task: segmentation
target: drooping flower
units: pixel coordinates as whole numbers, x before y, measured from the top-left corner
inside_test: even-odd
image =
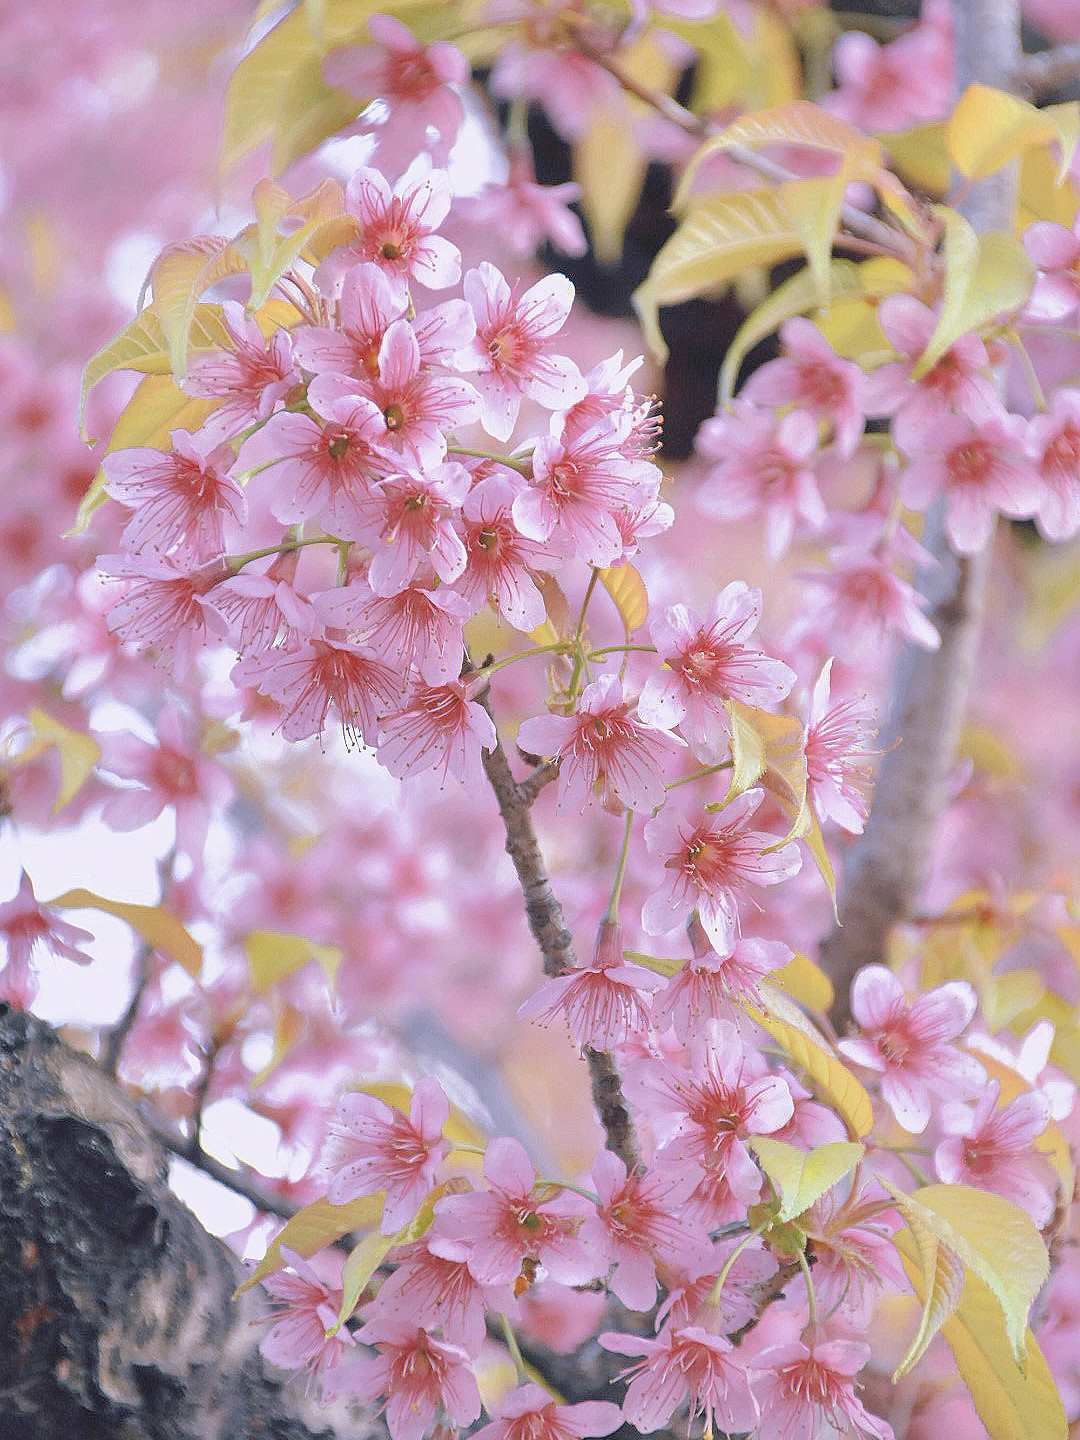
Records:
[[[366,1313],[370,1318],[408,1315],[430,1332],[440,1327],[445,1339],[476,1355],[484,1344],[486,1310],[507,1311],[514,1303],[509,1287],[483,1286],[474,1278],[465,1261],[446,1258],[432,1252],[426,1238],[395,1250],[396,1269],[380,1285],[376,1296]],[[438,1221],[428,1236],[438,1235]]]
[[[449,1115],[449,1105],[438,1080],[424,1076],[414,1087],[408,1116],[371,1095],[355,1090],[341,1097],[321,1163],[330,1176],[327,1192],[331,1204],[342,1204],[361,1196],[386,1191],[381,1227],[382,1234],[394,1234],[410,1221],[433,1187],[435,1172],[450,1148],[442,1133]]]
[[[559,759],[558,809],[587,803],[595,786],[601,785],[606,802],[616,798],[628,808],[652,810],[663,802],[666,767],[682,743],[665,729],[646,725],[631,713],[633,704],[624,698],[621,679],[609,673],[584,688],[574,714],[567,716],[549,715],[528,719],[519,726],[518,744],[524,751]]]
[[[866,697],[845,699],[830,703],[831,658],[823,668],[814,686],[804,748],[807,765],[807,797],[822,821],[830,819],[852,834],[862,833],[869,809],[870,762],[877,753],[869,749],[869,743],[877,733],[873,725],[875,717],[870,701]]]
[[[35,951],[45,950],[80,964],[88,964],[90,958],[80,946],[94,938],[90,933],[61,919],[37,901],[29,875],[24,870],[14,898],[0,904],[0,939],[4,943],[6,954],[0,973],[0,999],[19,1009],[27,1009],[37,994],[37,982],[32,961]]]
[[[703,945],[695,948],[695,954],[668,981],[664,989],[653,1001],[653,1020],[658,1031],[670,1024],[683,1043],[706,1036],[710,1021],[727,1020],[741,1029],[748,1025],[747,1004],[761,1009],[763,1002],[757,985],[765,976],[789,963],[794,953],[782,942],[751,938],[739,938],[728,956],[717,955],[702,934]]]
[[[742,397],[761,405],[781,406],[792,405],[813,415],[834,434],[839,454],[850,457],[862,436],[865,420],[863,401],[865,377],[859,366],[838,356],[815,324],[802,317],[794,317],[783,324],[779,333],[785,354],[783,358],[770,361],[756,369],[740,392]]]
[[[727,705],[732,699],[771,710],[791,690],[795,677],[789,666],[747,643],[761,616],[761,593],[738,581],[730,583],[716,598],[707,622],[683,605],[673,606],[650,621],[650,635],[666,669],[648,678],[639,703],[639,713],[651,723],[668,728],[678,724],[699,759],[712,760],[728,735]]]
[[[108,613],[108,627],[118,638],[170,661],[175,679],[183,680],[197,654],[209,641],[209,628],[218,628],[220,621],[203,606],[203,598],[217,581],[225,579],[228,571],[214,563],[193,567],[169,556],[138,553],[99,557],[98,570],[125,582],[122,595],[111,603]]]
[[[559,1405],[538,1384],[526,1383],[508,1392],[499,1403],[494,1421],[475,1432],[475,1440],[583,1440],[587,1437],[600,1437],[610,1435],[623,1422],[619,1406],[607,1401],[583,1402],[571,1405]]]
[[[274,1323],[260,1341],[258,1350],[272,1364],[288,1369],[309,1368],[314,1378],[322,1377],[339,1362],[355,1341],[349,1327],[342,1326],[332,1335],[327,1333],[336,1325],[343,1297],[341,1287],[329,1284],[319,1275],[311,1263],[288,1247],[282,1246],[280,1254],[288,1269],[281,1269],[264,1278],[262,1283],[272,1300],[270,1316]]]
[[[325,592],[316,599],[317,612],[328,625],[342,628],[350,638],[360,640],[404,673],[413,665],[427,682],[437,684],[458,679],[464,655],[462,625],[473,612],[459,594],[445,586],[430,588],[415,581],[395,593],[387,596],[373,594],[369,586],[354,583]]]
[[[881,545],[869,554],[859,546],[844,547],[830,553],[828,569],[804,577],[820,593],[814,604],[814,628],[837,646],[836,653],[861,660],[878,649],[886,635],[896,634],[927,650],[936,650],[940,644],[939,633],[925,612],[929,601],[893,571],[891,547]]]
[[[649,1026],[648,996],[662,984],[659,977],[644,967],[623,961],[618,926],[607,919],[601,922],[592,963],[548,980],[518,1009],[518,1015],[544,1023],[559,1017],[564,1018],[575,1044],[606,1050],[624,1042],[632,1035],[645,1035]]]
[[[606,1331],[599,1336],[600,1345],[616,1353],[644,1357],[622,1374],[632,1376],[623,1404],[623,1415],[644,1435],[659,1429],[689,1398],[692,1420],[699,1413],[704,1416],[706,1436],[713,1433],[714,1427],[725,1433],[755,1433],[760,1413],[745,1368],[728,1340],[696,1326],[677,1328],[666,1324],[656,1339]]]
[[[106,490],[111,497],[134,511],[123,532],[122,545],[133,552],[146,547],[157,554],[173,553],[179,562],[199,563],[223,552],[226,521],[241,525],[246,515],[246,503],[242,490],[227,472],[233,461],[233,450],[227,445],[209,446],[201,437],[179,430],[170,433],[171,450],[137,448],[115,451],[101,462],[107,479]]]
[[[974,1094],[986,1078],[979,1062],[952,1044],[972,1019],[977,1005],[974,989],[965,981],[948,982],[908,1002],[898,979],[883,965],[867,965],[858,972],[851,987],[851,1007],[860,1033],[837,1043],[847,1058],[881,1076],[882,1095],[900,1125],[912,1133],[922,1133],[930,1120],[930,1095]]]
[[[474,614],[488,600],[511,625],[528,634],[543,622],[546,612],[543,597],[531,578],[531,569],[543,569],[548,553],[544,545],[522,535],[512,519],[512,505],[524,487],[524,481],[500,471],[480,479],[469,492],[462,508],[463,541],[467,557],[465,571],[456,579],[455,589],[467,599]]]
[[[465,296],[476,314],[476,338],[456,356],[457,368],[475,375],[475,385],[481,396],[481,422],[488,433],[501,442],[508,439],[516,422],[522,398],[527,395],[552,409],[566,409],[585,394],[585,383],[576,364],[567,357],[551,353],[551,343],[568,318],[575,294],[571,282],[563,275],[548,275],[517,297],[497,269],[486,260],[466,274],[463,284]]]
[[[1073,538],[1080,530],[1080,389],[1056,389],[1051,398],[1049,412],[1035,416],[1029,421],[1026,448],[1028,457],[1034,462],[1041,488],[1034,514],[1035,523],[1044,538],[1056,542]]]
[[[406,1318],[379,1315],[369,1320],[358,1333],[360,1341],[377,1349],[376,1357],[353,1360],[337,1365],[324,1382],[324,1394],[353,1394],[364,1400],[386,1396],[383,1407],[392,1440],[420,1440],[438,1411],[443,1409],[456,1426],[468,1426],[478,1417],[482,1403],[469,1356],[462,1348],[436,1337]]]
[[[1000,1084],[992,1078],[973,1107],[955,1100],[942,1107],[941,1121],[947,1137],[934,1150],[934,1165],[939,1177],[947,1183],[970,1185],[1002,1195],[1025,1209],[1040,1229],[1053,1215],[1057,1184],[1048,1160],[1036,1151],[1034,1143],[1050,1122],[1050,1106],[1045,1096],[1036,1090],[1024,1091],[999,1110]]]
[[[277,649],[248,655],[233,668],[232,677],[237,685],[252,684],[275,700],[282,709],[281,733],[289,740],[298,740],[323,733],[331,707],[336,711],[347,737],[372,746],[376,743],[379,717],[399,703],[402,687],[401,676],[368,648],[314,635],[303,640],[290,650]]]
[[[863,1435],[878,1440],[893,1440],[893,1431],[885,1421],[867,1411],[854,1392],[853,1376],[870,1360],[869,1346],[848,1340],[818,1340],[811,1346],[798,1342],[766,1348],[754,1360],[754,1391],[761,1408],[760,1427],[754,1434],[762,1440],[815,1440],[819,1437],[836,1436],[838,1440],[854,1440]]]
[[[255,320],[248,317],[241,303],[226,300],[222,306],[222,320],[234,347],[193,354],[189,358],[187,375],[183,387],[188,394],[200,398],[223,398],[222,402],[201,425],[198,437],[210,447],[237,435],[255,423],[266,420],[300,383],[292,358],[292,338],[288,329],[279,326],[267,341]]]
[[[536,183],[531,146],[511,146],[508,157],[508,172],[504,182],[489,184],[477,197],[468,197],[460,202],[460,208],[469,221],[479,229],[486,228],[500,236],[515,254],[531,257],[542,244],[548,243],[566,255],[577,257],[585,254],[588,246],[580,220],[568,206],[580,198],[580,187],[573,183],[543,186]]]
[[[763,800],[763,790],[753,789],[731,801],[719,813],[690,813],[671,802],[644,827],[649,852],[662,859],[666,875],[664,886],[649,897],[642,910],[642,925],[649,934],[664,934],[696,907],[709,939],[720,956],[729,955],[740,933],[739,902],[748,898],[748,886],[771,885],[791,877],[800,869],[801,856],[793,843],[776,848],[776,836],[750,829],[750,821]]]
[[[441,769],[444,785],[451,776],[463,784],[479,779],[482,751],[492,751],[498,740],[491,716],[470,694],[464,683],[453,681],[442,684],[429,684],[421,679],[411,683],[403,704],[384,717],[378,757],[391,773],[400,779],[432,768]]]
[[[428,562],[442,581],[452,583],[465,569],[466,555],[455,521],[469,484],[465,468],[452,460],[422,466],[415,464],[401,465],[374,486],[361,507],[357,507],[351,536],[369,545],[373,553],[366,580],[375,594],[385,596],[396,594],[410,584],[423,562]]]

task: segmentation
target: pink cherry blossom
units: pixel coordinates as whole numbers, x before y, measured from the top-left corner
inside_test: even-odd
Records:
[[[645,1173],[628,1173],[623,1161],[606,1149],[595,1160],[590,1177],[599,1199],[596,1216],[587,1218],[579,1235],[589,1250],[604,1255],[613,1268],[608,1280],[609,1289],[631,1310],[646,1312],[656,1303],[657,1264],[682,1271],[701,1262],[710,1251],[707,1242],[676,1213],[692,1186],[692,1179],[676,1178],[655,1168]]]
[[[845,456],[852,455],[862,436],[865,420],[863,401],[865,377],[859,366],[836,355],[816,325],[800,316],[785,321],[779,332],[786,358],[770,361],[756,370],[742,388],[741,397],[760,405],[782,406],[790,404],[815,416],[834,435],[839,453]]]
[[[670,1024],[683,1043],[706,1036],[710,1020],[726,1020],[743,1029],[748,1025],[747,1004],[761,1009],[763,1003],[757,984],[773,971],[790,963],[794,952],[780,941],[746,938],[738,939],[728,957],[721,957],[710,947],[703,933],[701,949],[680,968],[653,1002],[653,1021],[658,1031]]]
[[[170,436],[170,451],[140,448],[117,451],[102,460],[108,495],[134,511],[122,535],[122,545],[134,551],[145,546],[158,553],[173,552],[179,561],[199,562],[222,553],[226,520],[240,525],[247,514],[243,490],[226,474],[233,461],[232,448],[225,444],[212,449],[199,437],[175,430]]]
[[[474,1433],[476,1440],[582,1440],[609,1435],[623,1422],[620,1407],[610,1402],[595,1401],[566,1405],[557,1404],[538,1384],[526,1383],[508,1392],[499,1403],[494,1421]]]
[[[577,257],[585,254],[588,246],[580,220],[567,206],[580,198],[580,186],[571,182],[546,187],[536,183],[531,148],[525,145],[511,147],[508,157],[508,172],[504,182],[487,185],[480,195],[463,199],[460,210],[477,229],[499,234],[516,255],[531,256],[546,242],[565,255]]]
[[[1033,320],[1059,323],[1071,319],[1080,305],[1080,239],[1076,232],[1077,220],[1072,230],[1051,221],[1039,221],[1028,227],[1023,236],[1023,246],[1038,268],[1031,295],[1025,308],[1025,316]]]
[[[954,30],[950,6],[942,0],[930,0],[922,6],[920,22],[885,45],[857,29],[842,34],[833,54],[838,88],[824,98],[825,107],[866,131],[893,131],[943,119],[953,100],[955,85]]]
[[[942,421],[953,414],[963,415],[977,425],[1003,412],[990,377],[990,359],[982,340],[973,332],[964,334],[916,381],[911,373],[927,347],[938,321],[934,311],[909,294],[897,294],[887,297],[878,308],[878,319],[892,347],[906,359],[884,364],[868,378],[866,402],[868,414],[893,416],[892,432],[897,445],[908,454],[917,454]]]
[[[483,1166],[488,1190],[443,1197],[435,1203],[436,1227],[428,1239],[431,1250],[450,1259],[465,1259],[473,1276],[483,1285],[515,1284],[516,1290],[527,1287],[532,1275],[522,1271],[524,1262],[542,1265],[552,1279],[567,1284],[582,1284],[596,1276],[599,1258],[591,1255],[576,1234],[586,1214],[585,1202],[567,1192],[543,1201],[534,1194],[536,1174],[522,1145],[512,1137],[498,1137],[488,1145]]]
[[[124,582],[122,596],[111,603],[108,613],[108,627],[118,638],[170,661],[174,678],[183,680],[197,653],[209,642],[209,628],[218,629],[218,618],[204,608],[202,598],[216,581],[225,579],[227,571],[214,565],[193,567],[166,555],[137,554],[98,557],[98,570]]]
[[[870,1360],[870,1347],[854,1341],[821,1339],[809,1346],[798,1341],[761,1350],[754,1362],[754,1391],[761,1408],[760,1427],[754,1434],[762,1440],[814,1440],[826,1434],[853,1440],[862,1435],[878,1440],[894,1440],[890,1425],[867,1411],[854,1392],[853,1377]]]
[[[544,569],[548,553],[546,546],[521,534],[514,522],[511,509],[526,482],[502,470],[482,478],[473,486],[462,506],[463,543],[466,551],[466,567],[455,583],[456,590],[465,597],[474,613],[488,600],[512,626],[527,633],[537,628],[546,617],[544,599],[531,578],[532,569]]]
[[[464,656],[462,625],[473,612],[459,594],[445,586],[430,589],[414,581],[403,589],[389,596],[375,595],[366,584],[350,584],[322,594],[316,600],[317,613],[330,626],[343,628],[348,637],[366,644],[384,659],[406,671],[413,664],[427,682],[437,684],[458,679]]]
[[[216,614],[224,624],[230,642],[240,654],[269,650],[279,643],[291,649],[315,629],[316,619],[310,602],[297,591],[285,576],[289,566],[276,563],[265,574],[244,571],[218,584],[202,599],[202,603]]]
[[[298,740],[323,733],[331,707],[335,710],[347,737],[371,746],[376,743],[379,715],[389,712],[400,699],[402,684],[399,674],[367,649],[347,642],[315,637],[306,638],[289,650],[278,649],[247,656],[234,667],[231,675],[238,685],[251,684],[275,700],[283,712],[280,727],[286,739]]]
[[[1050,1123],[1050,1107],[1046,1097],[1037,1091],[1024,1091],[999,1110],[1000,1084],[992,1078],[973,1107],[954,1101],[944,1105],[940,1118],[947,1137],[934,1150],[934,1165],[939,1177],[947,1183],[970,1185],[1000,1194],[1025,1209],[1039,1227],[1045,1226],[1053,1214],[1058,1186],[1048,1159],[1036,1152],[1034,1142]]]
[[[464,105],[454,87],[469,81],[469,63],[458,48],[445,40],[425,46],[419,43],[409,29],[393,16],[377,14],[367,17],[372,46],[352,46],[332,51],[323,62],[323,73],[328,83],[358,96],[366,102],[378,97],[389,110],[384,120],[371,126],[382,145],[390,144],[398,154],[416,154],[427,149],[440,163],[447,157],[464,118]],[[435,144],[428,140],[428,130],[435,131]]]
[[[468,1426],[479,1416],[482,1402],[468,1354],[462,1348],[435,1337],[406,1318],[379,1316],[368,1321],[357,1334],[360,1341],[377,1349],[377,1356],[340,1363],[327,1378],[323,1388],[326,1395],[348,1394],[369,1400],[385,1395],[384,1411],[391,1440],[421,1440],[438,1410],[444,1410],[455,1425]]]
[[[805,577],[821,594],[814,604],[814,621],[819,631],[837,645],[837,652],[860,660],[879,650],[883,639],[892,632],[927,650],[936,650],[940,644],[939,634],[925,612],[929,601],[892,570],[893,547],[879,546],[870,555],[857,546],[838,548],[829,555],[829,569]]]
[[[945,499],[945,530],[952,544],[961,554],[971,554],[985,546],[990,536],[996,511],[1015,517],[1030,517],[1042,499],[1035,469],[1024,455],[1025,425],[1021,417],[1001,414],[976,423],[964,418],[948,416],[938,422],[931,433],[921,437],[919,448],[900,474],[900,493],[905,505],[924,510],[940,495]]]
[[[645,1035],[649,1027],[648,998],[662,983],[659,977],[644,967],[623,961],[619,929],[614,922],[606,919],[601,923],[592,963],[546,981],[518,1010],[519,1016],[545,1023],[559,1017],[564,1018],[575,1045],[607,1049],[624,1042],[632,1035]]]
[[[1034,515],[1035,522],[1041,534],[1050,541],[1071,540],[1080,530],[1080,389],[1062,388],[1054,391],[1048,412],[1034,416],[1028,424],[1026,454],[1034,463],[1041,486]]]
[[[441,1132],[449,1116],[449,1105],[439,1082],[427,1076],[415,1085],[408,1115],[361,1091],[349,1092],[341,1098],[322,1159],[323,1167],[330,1176],[327,1194],[331,1204],[344,1204],[358,1197],[386,1191],[381,1227],[382,1234],[393,1235],[411,1220],[434,1185],[435,1171],[450,1149]]]
[[[513,518],[520,532],[532,540],[545,543],[552,554],[582,560],[597,567],[611,564],[621,555],[625,544],[616,519],[621,510],[648,502],[659,491],[660,471],[650,462],[627,457],[623,447],[632,430],[632,416],[622,412],[602,419],[570,441],[556,436],[540,438],[532,452],[532,482],[513,502]]]
[[[632,1376],[623,1404],[623,1415],[644,1435],[660,1429],[689,1398],[692,1421],[699,1412],[705,1416],[705,1434],[712,1434],[714,1426],[724,1433],[756,1432],[759,1411],[745,1368],[728,1340],[696,1326],[677,1328],[666,1324],[656,1339],[606,1331],[599,1336],[600,1344],[617,1353],[644,1357],[622,1374]]]
[[[548,275],[517,297],[498,270],[486,260],[465,275],[463,285],[465,296],[476,314],[476,337],[455,357],[458,368],[473,375],[481,398],[481,422],[489,434],[502,442],[508,439],[516,423],[522,398],[527,395],[552,409],[565,409],[584,396],[586,385],[576,364],[567,357],[551,353],[551,343],[570,314],[574,293],[572,283],[563,275]]]
[[[628,415],[632,424],[619,446],[629,459],[644,459],[653,456],[658,447],[662,426],[655,396],[641,396],[632,389],[628,381],[643,365],[643,356],[623,364],[623,351],[619,349],[593,367],[585,376],[586,394],[552,424],[566,444],[570,444],[603,419]]]
[[[747,643],[761,616],[761,592],[735,580],[716,597],[707,622],[683,605],[675,605],[650,620],[650,636],[666,669],[647,680],[638,709],[647,721],[669,728],[678,724],[697,756],[707,762],[718,758],[719,750],[728,733],[727,705],[732,699],[771,710],[789,691],[796,678],[788,666]]]
[[[696,498],[703,513],[724,520],[758,513],[764,516],[767,553],[772,560],[784,554],[791,542],[797,520],[816,530],[826,522],[826,510],[818,489],[813,467],[818,449],[818,427],[813,417],[804,410],[791,410],[778,420],[773,412],[737,400],[731,412],[705,421],[697,436],[696,449],[712,463]]]
[[[929,1123],[931,1095],[973,1094],[985,1080],[981,1064],[951,1043],[964,1031],[976,1011],[976,994],[966,981],[948,982],[907,1002],[898,979],[883,965],[867,965],[857,973],[851,989],[851,1008],[860,1033],[838,1043],[846,1058],[880,1075],[882,1095],[899,1124],[912,1133],[921,1133]]]
[[[385,440],[387,429],[383,414],[369,397],[341,394],[326,398],[323,422],[301,413],[278,413],[244,442],[237,456],[237,470],[254,472],[249,488],[267,491],[270,513],[284,524],[314,520],[351,539],[375,479],[389,467],[376,448]]]
[[[822,822],[831,819],[850,833],[861,834],[869,809],[870,762],[878,753],[868,747],[876,733],[874,711],[867,697],[830,701],[832,660],[823,667],[814,687],[804,749],[807,765],[807,796]]]
[[[904,1290],[906,1282],[905,1273],[892,1237],[900,1222],[893,1212],[869,1222],[859,1217],[861,1197],[850,1197],[841,1205],[833,1188],[800,1217],[800,1224],[812,1242],[814,1260],[813,1279],[817,1304],[822,1313],[842,1313],[855,1326],[864,1327],[869,1323],[876,1303],[886,1289]]]
[[[37,994],[37,983],[33,962],[34,951],[46,950],[57,956],[85,965],[91,959],[79,946],[94,939],[92,934],[61,919],[36,900],[30,877],[23,870],[17,892],[13,898],[0,904],[0,937],[7,952],[0,973],[0,1000],[20,1009],[28,1008]]]
[[[300,383],[292,358],[292,340],[288,329],[278,328],[267,341],[256,322],[247,316],[243,306],[234,301],[225,301],[222,306],[222,320],[233,344],[233,349],[199,353],[190,355],[184,389],[188,394],[201,398],[224,398],[222,402],[203,423],[199,432],[200,439],[211,445],[235,436],[256,423],[266,420]]]
[[[588,803],[595,786],[601,786],[605,802],[620,801],[629,809],[652,810],[664,801],[664,778],[681,742],[665,729],[644,724],[632,714],[632,703],[625,698],[619,676],[607,674],[584,688],[574,714],[565,716],[550,715],[528,719],[519,726],[517,744],[528,753],[559,759],[558,810]]]
[[[472,1275],[465,1261],[446,1258],[432,1252],[426,1238],[395,1250],[396,1267],[388,1278],[384,1280],[367,1312],[368,1317],[392,1319],[405,1313],[430,1332],[440,1327],[445,1339],[475,1355],[481,1350],[486,1334],[485,1320],[487,1309],[506,1311],[514,1304],[510,1287],[482,1286]],[[439,1234],[437,1221],[429,1236]]]
[[[359,222],[360,235],[324,262],[317,277],[321,281],[339,277],[349,265],[358,261],[372,261],[384,272],[397,296],[407,296],[410,278],[430,289],[443,289],[456,283],[460,275],[460,251],[436,232],[450,209],[452,190],[445,171],[430,168],[430,163],[423,157],[412,164],[391,189],[383,175],[374,168],[360,167],[346,186],[346,206]]]
[[[443,785],[452,777],[462,784],[479,782],[482,751],[492,751],[498,740],[491,716],[470,694],[465,685],[456,680],[435,686],[418,679],[412,683],[400,708],[396,708],[385,715],[378,750],[380,760],[393,775],[403,778],[431,769],[441,770]]]
[[[663,861],[666,877],[663,888],[653,893],[642,908],[642,925],[649,934],[663,934],[684,918],[690,909],[697,908],[706,933],[720,957],[730,954],[741,931],[738,904],[749,899],[748,886],[771,885],[792,877],[800,868],[801,858],[794,843],[776,847],[776,836],[749,829],[749,821],[762,803],[763,791],[755,788],[731,801],[718,813],[688,813],[672,802],[644,828],[649,851]]]
[[[314,1378],[322,1377],[337,1364],[355,1342],[349,1329],[343,1326],[332,1335],[326,1333],[336,1325],[343,1297],[340,1283],[334,1287],[323,1280],[312,1265],[289,1247],[283,1246],[280,1254],[289,1269],[281,1269],[264,1278],[262,1283],[272,1300],[270,1315],[274,1322],[258,1344],[261,1354],[274,1365],[289,1369],[310,1368]]]
[[[335,327],[300,326],[293,333],[293,352],[297,363],[313,373],[333,373],[356,377],[378,375],[381,343],[391,324],[406,315],[407,298],[393,287],[381,269],[372,262],[353,265],[345,274],[342,282]]]

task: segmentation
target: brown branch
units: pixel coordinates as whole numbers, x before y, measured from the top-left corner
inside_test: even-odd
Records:
[[[143,943],[136,954],[132,993],[124,1012],[116,1023],[105,1032],[99,1064],[106,1075],[115,1079],[123,1047],[137,1018],[143,996],[150,979],[153,948],[149,943]]]
[[[955,557],[944,535],[942,502],[928,516],[927,547],[939,564],[920,578],[942,643],[935,653],[908,644],[897,663],[884,739],[885,754],[865,831],[850,851],[840,903],[840,926],[825,939],[820,957],[837,990],[831,1018],[839,1031],[850,1021],[850,982],[861,965],[884,961],[890,928],[913,914],[927,875],[936,828],[947,801],[947,784],[955,759],[973,672],[990,561],[990,546],[975,556]],[[959,92],[975,81],[1004,88],[1016,69],[1020,50],[1018,0],[954,0]],[[978,231],[1009,229],[1016,180],[1009,170],[974,185],[958,209]]]
[[[164,1150],[185,1161],[228,1189],[248,1200],[259,1210],[286,1220],[291,1219],[302,1207],[267,1187],[254,1173],[245,1167],[237,1168],[230,1167],[206,1152],[198,1141],[197,1134],[194,1139],[176,1133],[151,1114],[144,1105],[140,1112],[147,1130]]]
[[[500,738],[492,750],[483,752],[484,769],[494,791],[506,831],[506,849],[514,865],[523,892],[528,923],[541,953],[544,974],[550,977],[564,976],[577,966],[572,937],[565,924],[562,908],[552,888],[532,821],[531,806],[537,792],[555,775],[555,766],[543,766],[520,785],[514,778]],[[593,1101],[605,1133],[606,1144],[631,1171],[640,1160],[633,1124],[622,1090],[621,1079],[612,1055],[586,1047]]]
[[[1075,86],[1080,80],[1080,42],[1075,41],[1054,46],[1049,49],[1025,55],[1021,58],[1013,74],[1014,88],[1024,91],[1036,99],[1068,86]]]

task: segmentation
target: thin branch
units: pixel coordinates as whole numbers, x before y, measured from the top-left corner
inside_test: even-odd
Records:
[[[577,42],[582,53],[614,77],[623,89],[648,105],[688,134],[705,141],[721,131],[708,119],[696,115],[664,92],[653,89],[628,72],[614,56],[595,47],[583,37]],[[915,256],[915,247],[911,239],[892,226],[861,209],[846,202],[840,208],[840,223],[849,235],[871,246],[875,254],[884,251],[909,264]],[[774,183],[781,184],[800,178],[794,172],[744,145],[730,145],[725,151],[729,158]],[[842,245],[845,237],[841,235],[836,242]]]
[[[532,820],[531,806],[537,792],[554,777],[555,767],[542,767],[520,785],[514,777],[500,739],[493,749],[483,753],[484,768],[496,797],[507,835],[506,846],[523,891],[528,924],[541,952],[544,974],[550,977],[564,976],[576,967],[573,941],[548,876]],[[585,1047],[594,1104],[605,1133],[607,1147],[622,1159],[629,1172],[639,1163],[640,1158],[632,1121],[623,1093],[618,1069],[610,1053]]]
[[[1026,92],[1036,99],[1068,86],[1073,86],[1080,82],[1080,40],[1061,44],[1046,50],[1022,56],[1014,72],[1014,84],[1016,88]]]
[[[234,1169],[208,1154],[199,1143],[175,1132],[150,1113],[148,1107],[142,1106],[140,1112],[144,1123],[155,1139],[165,1150],[190,1164],[230,1190],[248,1200],[259,1210],[286,1220],[291,1219],[301,1208],[298,1204],[271,1190],[252,1172],[245,1168]]]
[[[140,1005],[151,975],[152,945],[145,943],[140,946],[135,959],[135,972],[131,997],[124,1012],[116,1023],[105,1032],[101,1055],[98,1063],[106,1075],[115,1080],[123,1047],[138,1015]]]
[[[840,924],[824,941],[820,957],[837,990],[831,1019],[839,1031],[850,1021],[850,984],[863,964],[884,962],[890,929],[914,914],[928,873],[937,824],[947,802],[949,776],[954,765],[975,662],[990,561],[990,543],[976,555],[959,557],[952,552],[944,532],[943,504],[940,500],[928,516],[925,544],[938,563],[919,578],[942,642],[936,653],[908,644],[896,665],[887,723],[882,732],[885,752],[867,825],[849,854],[839,908]],[[1019,56],[1019,13],[1017,0],[954,0],[959,91],[975,81],[1004,88],[1015,71]],[[1016,181],[1010,169],[972,186],[958,209],[977,231],[1009,229]]]

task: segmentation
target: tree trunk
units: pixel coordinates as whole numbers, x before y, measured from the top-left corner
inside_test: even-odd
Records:
[[[67,1046],[48,1025],[0,1004],[0,1436],[5,1440],[343,1440],[364,1440],[378,1429],[341,1404],[326,1408],[304,1393],[304,1377],[273,1370],[257,1352],[261,1329],[249,1323],[265,1308],[253,1293],[232,1299],[243,1272],[227,1246],[207,1233],[167,1186],[167,1159],[126,1095],[87,1058]]]

